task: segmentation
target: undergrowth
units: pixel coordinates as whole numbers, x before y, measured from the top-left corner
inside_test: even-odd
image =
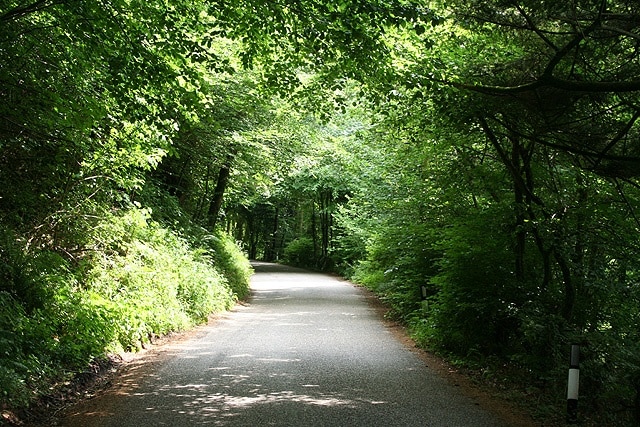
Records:
[[[4,230],[0,244],[0,392],[0,408],[3,412],[26,407],[39,396],[47,393],[50,384],[70,377],[92,361],[104,357],[108,352],[135,351],[157,336],[185,329],[206,321],[210,314],[228,309],[248,294],[251,267],[235,242],[225,233],[209,234],[200,228],[178,233],[152,220],[150,212],[144,209],[133,208],[126,211],[107,215],[93,227],[81,256],[70,258],[44,248],[32,248],[15,233]]]

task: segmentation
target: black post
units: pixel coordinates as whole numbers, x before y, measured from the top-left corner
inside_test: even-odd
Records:
[[[567,393],[567,423],[577,423],[578,419],[578,408],[579,386],[579,368],[580,346],[574,343],[571,347],[571,352]]]

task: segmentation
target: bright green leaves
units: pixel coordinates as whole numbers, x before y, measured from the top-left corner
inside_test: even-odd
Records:
[[[426,25],[435,25],[438,21],[433,12],[409,3],[398,3],[345,0],[335,3],[322,3],[307,1],[292,3],[285,1],[265,1],[255,0],[240,7],[234,3],[212,6],[209,12],[225,36],[242,41],[243,49],[241,53],[242,63],[246,67],[258,64],[264,69],[268,84],[275,90],[285,94],[304,84],[295,74],[300,71],[313,70],[322,78],[323,88],[330,87],[336,81],[346,77],[364,79],[379,75],[387,66],[387,48],[381,40],[387,28],[407,24],[420,28]]]
[[[146,212],[134,209],[122,216],[107,218],[96,231],[95,236],[95,247],[105,257],[98,260],[95,267],[89,274],[88,286],[97,299],[101,298],[111,302],[108,315],[117,316],[119,312],[123,320],[117,323],[113,345],[120,345],[126,349],[142,344],[155,334],[165,334],[170,331],[180,330],[206,319],[211,312],[225,310],[234,302],[234,298],[224,278],[212,266],[204,251],[191,250],[185,241],[150,220]]]
[[[0,161],[0,228],[12,237],[0,243],[0,274],[3,284],[1,317],[16,317],[15,325],[0,321],[0,368],[5,375],[0,383],[2,406],[28,403],[29,387],[49,389],[25,380],[76,369],[94,357],[103,356],[109,343],[134,348],[150,334],[160,334],[204,320],[212,310],[227,309],[237,295],[247,294],[249,267],[236,246],[221,238],[206,251],[196,250],[173,230],[162,227],[130,207],[153,203],[160,213],[171,212],[168,223],[189,226],[192,219],[155,186],[153,173],[168,153],[177,154],[176,141],[191,140],[194,129],[216,135],[199,142],[210,152],[224,152],[231,133],[245,131],[259,121],[252,116],[260,109],[252,104],[256,90],[246,80],[224,86],[234,70],[236,53],[229,40],[221,40],[203,2],[130,1],[90,2],[77,1],[45,2],[6,2],[0,8]],[[226,270],[213,269],[210,253],[214,251],[226,260],[215,260]],[[25,259],[5,255],[15,246]],[[221,274],[233,276],[232,285]],[[185,157],[199,153],[181,152]],[[65,268],[52,270],[54,264]]]

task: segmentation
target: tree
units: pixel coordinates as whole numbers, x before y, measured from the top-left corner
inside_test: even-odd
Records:
[[[637,208],[636,157],[637,5],[611,1],[552,4],[540,2],[459,2],[453,5],[444,24],[419,34],[400,31],[387,34],[396,45],[394,62],[400,72],[395,85],[369,86],[380,89],[384,126],[376,126],[390,147],[408,146],[407,155],[389,163],[377,159],[381,172],[414,177],[412,183],[380,204],[389,212],[371,209],[367,199],[376,197],[373,189],[354,202],[351,212],[369,208],[377,218],[377,228],[369,233],[369,254],[357,276],[381,288],[422,339],[473,360],[491,355],[524,364],[536,372],[550,372],[562,365],[570,341],[592,342],[584,357],[591,376],[603,381],[604,372],[613,373],[611,364],[601,364],[604,354],[637,370],[636,360],[624,351],[633,324],[617,319],[612,327],[610,311],[624,294],[632,311],[638,296],[628,275],[638,267],[630,254],[636,251]],[[635,382],[618,371],[606,387],[589,382],[584,386],[597,395],[607,392],[637,394]],[[408,280],[395,280],[397,269],[407,271],[414,281],[424,281],[431,296],[427,308],[417,305],[417,292],[402,287]],[[420,236],[420,246],[431,254],[431,268],[415,269],[420,263],[403,263],[414,247],[405,243],[413,236]],[[416,193],[429,204],[411,199]],[[422,223],[423,233],[416,232],[415,223]],[[619,343],[605,351],[603,343]]]
[[[523,365],[537,375],[559,369],[569,340],[589,341],[585,359],[594,396],[640,393],[640,363],[628,348],[637,349],[637,277],[638,179],[639,6],[632,0],[583,0],[558,4],[535,0],[455,1],[429,9],[410,1],[347,0],[337,2],[258,0],[215,3],[114,0],[108,3],[36,0],[29,3],[9,1],[0,10],[0,187],[0,223],[4,231],[0,254],[0,298],[22,319],[54,304],[62,289],[78,290],[74,304],[84,302],[81,279],[97,255],[117,258],[126,245],[101,235],[107,217],[118,225],[152,207],[153,218],[198,246],[207,242],[205,227],[223,229],[245,241],[250,257],[302,260],[317,268],[336,266],[379,289],[422,339],[467,358],[495,357]],[[138,224],[149,244],[158,226]],[[50,282],[37,286],[40,269]],[[429,304],[419,303],[424,288]]]
[[[466,2],[455,6],[455,15],[470,28],[472,36],[458,39],[471,54],[480,53],[463,76],[442,79],[446,83],[502,103],[503,111],[492,111],[487,121],[535,143],[569,153],[581,167],[611,178],[634,178],[637,174],[637,147],[629,143],[637,133],[637,93],[640,89],[636,51],[638,43],[638,6],[635,2],[602,0],[578,2],[565,5],[552,5],[535,2],[506,3],[497,7],[490,3]],[[503,119],[497,115],[515,107],[519,110],[518,121]],[[506,56],[498,52],[497,45],[506,50]],[[481,44],[489,43],[492,48],[482,49]],[[488,67],[489,60],[497,65]]]

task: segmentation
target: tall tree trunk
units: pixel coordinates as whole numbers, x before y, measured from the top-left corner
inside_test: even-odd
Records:
[[[524,268],[524,261],[526,245],[525,214],[525,196],[524,192],[514,178],[513,192],[514,190],[515,212],[515,275],[518,282],[523,282],[525,277]],[[512,163],[516,172],[521,176],[522,170],[520,156],[520,148],[518,138],[512,138]]]
[[[249,255],[248,253],[250,259],[257,259],[257,246],[259,238],[256,230],[254,217],[253,212],[247,211],[246,232],[245,236],[246,240],[249,244]]]
[[[279,208],[275,207],[273,227],[270,245],[270,252],[269,261],[277,261],[277,243],[278,239],[279,219]]]
[[[318,242],[316,218],[316,205],[315,201],[312,201],[312,226],[311,224],[312,229],[313,253],[313,257],[314,263],[318,264],[317,263],[318,259],[318,255],[317,251],[318,247]]]
[[[330,241],[331,217],[332,217],[331,211],[333,199],[331,189],[320,192],[320,216],[321,222],[320,226],[321,230],[321,263],[320,267],[324,270],[327,266]]]
[[[576,290],[572,278],[570,267],[564,257],[556,251],[553,252],[561,271],[564,287],[564,298],[561,310],[561,314],[564,319],[568,321],[572,320],[576,299]]]
[[[514,181],[514,191],[516,203],[520,201],[523,211],[516,212],[516,224],[523,227],[527,218],[532,224],[536,224],[537,216],[533,206],[536,205],[544,210],[545,205],[541,199],[534,194],[534,184],[533,173],[531,169],[532,147],[523,147],[519,142],[517,136],[512,135],[510,139],[512,143],[511,157],[502,146],[497,136],[484,118],[480,118],[480,124]],[[547,289],[552,279],[552,269],[551,256],[554,252],[553,246],[547,248],[539,231],[534,227],[531,231],[542,260],[543,275],[541,289]],[[524,280],[524,262],[526,233],[522,227],[516,231],[516,276],[520,275]],[[560,261],[556,256],[556,261]],[[522,234],[518,234],[521,230]]]
[[[217,181],[209,207],[208,216],[209,228],[214,229],[215,228],[222,205],[225,191],[227,186],[231,168],[235,155],[234,150],[233,152],[228,153],[224,164],[220,168],[218,175]]]
[[[208,163],[205,178],[205,186],[204,190],[199,198],[194,216],[194,218],[198,223],[205,216],[204,211],[206,204],[209,192],[209,185],[211,174],[211,165]],[[208,221],[208,218],[204,218],[205,221]]]

